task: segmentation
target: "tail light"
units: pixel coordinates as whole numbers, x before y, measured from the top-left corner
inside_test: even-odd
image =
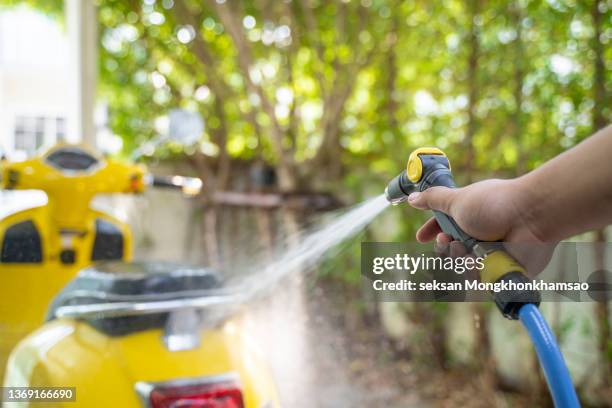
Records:
[[[157,383],[138,382],[136,388],[146,407],[155,408],[244,408],[242,392],[235,376],[223,376],[221,377],[206,377],[194,379],[186,379]]]

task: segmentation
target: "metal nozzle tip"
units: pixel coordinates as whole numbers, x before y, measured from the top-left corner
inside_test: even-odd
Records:
[[[398,197],[395,198],[390,196],[388,186],[387,186],[384,191],[384,193],[385,197],[390,204],[394,206],[395,206],[406,200],[407,198],[406,196]]]

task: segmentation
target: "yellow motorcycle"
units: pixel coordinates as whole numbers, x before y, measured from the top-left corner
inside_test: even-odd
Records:
[[[99,407],[154,407],[251,408],[278,407],[278,400],[273,381],[257,349],[243,330],[239,316],[240,295],[226,292],[217,273],[207,269],[162,262],[131,262],[132,238],[128,225],[110,215],[90,208],[91,200],[100,193],[142,193],[149,186],[172,187],[192,195],[200,190],[202,182],[195,178],[150,176],[143,166],[108,160],[82,146],[58,145],[35,159],[14,163],[2,162],[2,183],[4,189],[43,190],[48,198],[45,204],[11,214],[0,221],[0,362],[4,377],[4,403],[8,406]]]

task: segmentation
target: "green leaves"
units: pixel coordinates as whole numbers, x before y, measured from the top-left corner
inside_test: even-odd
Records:
[[[594,101],[595,52],[610,61],[610,13],[606,4],[601,2],[600,36],[596,39],[591,7],[572,2],[496,1],[481,3],[475,12],[469,2],[458,0],[443,2],[401,2],[389,0],[338,2],[317,1],[291,2],[225,2],[122,1],[100,0],[98,9],[100,41],[100,96],[110,103],[112,130],[124,138],[126,151],[157,135],[154,122],[176,106],[200,111],[207,125],[201,143],[211,143],[235,157],[261,156],[278,164],[282,156],[302,169],[300,173],[324,172],[331,162],[324,153],[333,145],[333,156],[343,163],[345,175],[361,167],[387,178],[403,165],[406,153],[420,145],[433,144],[448,149],[454,163],[465,163],[464,156],[476,157],[471,170],[476,178],[494,173],[509,175],[524,172],[590,135],[595,110],[610,121],[610,108]],[[5,7],[25,3],[62,18],[62,1],[4,0]],[[478,46],[475,76],[468,76],[471,43]],[[604,66],[604,93],[612,87],[610,67]],[[469,119],[470,90],[476,90],[473,119]],[[474,126],[469,142],[465,139],[468,126]],[[470,43],[473,22],[475,41]]]

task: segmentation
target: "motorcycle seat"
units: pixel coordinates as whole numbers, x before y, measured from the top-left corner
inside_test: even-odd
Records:
[[[55,297],[48,310],[47,320],[56,319],[56,311],[60,306],[95,304],[122,301],[150,301],[181,298],[205,294],[207,290],[219,289],[221,285],[220,275],[215,270],[167,262],[135,262],[106,261],[96,263],[80,271],[74,279]],[[144,326],[161,324],[166,319],[166,314],[157,315],[88,319],[89,323],[109,334],[124,334],[139,327],[138,322],[145,323]]]

